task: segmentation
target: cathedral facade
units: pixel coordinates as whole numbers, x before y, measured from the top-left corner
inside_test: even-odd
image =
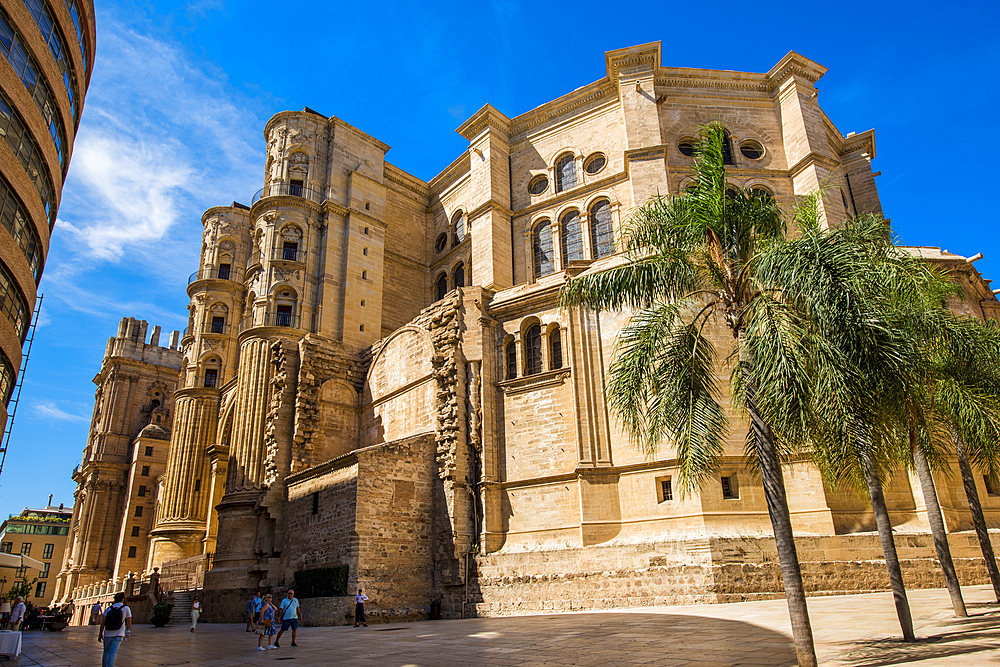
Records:
[[[693,143],[702,124],[717,120],[727,129],[725,157],[731,187],[755,189],[789,209],[797,197],[823,187],[822,216],[828,226],[865,212],[882,213],[873,172],[874,132],[842,134],[820,109],[816,84],[826,69],[792,52],[765,74],[664,67],[656,43],[608,52],[604,78],[512,119],[488,105],[457,128],[470,147],[427,183],[386,162],[387,145],[343,121],[308,109],[277,113],[265,126],[264,186],[250,202],[205,211],[201,263],[189,281],[189,327],[161,359],[163,399],[152,412],[134,401],[113,419],[131,419],[134,444],[121,437],[119,467],[103,476],[117,505],[106,503],[90,481],[102,460],[98,441],[117,426],[99,409],[79,479],[71,547],[59,577],[57,601],[86,598],[98,582],[130,572],[191,571],[212,619],[236,619],[248,589],[290,585],[298,572],[346,565],[350,589],[363,586],[385,618],[505,613],[782,595],[763,488],[744,466],[742,430],[735,427],[719,476],[689,496],[674,495],[676,452],[668,442],[652,457],[636,451],[604,402],[604,379],[627,314],[558,308],[558,291],[572,276],[611,265],[624,220],[651,196],[682,193],[689,183]],[[807,584],[812,591],[884,588],[867,500],[827,487],[808,463],[786,465],[786,486]],[[902,471],[886,489],[896,529],[913,534],[901,552],[912,585],[934,585],[934,554],[918,484]],[[1000,303],[968,259],[937,248],[912,249],[960,279],[967,299],[955,305],[978,317],[1000,317]],[[961,483],[942,475],[938,489],[964,582],[980,576]],[[136,522],[131,473],[148,440],[158,437],[153,516],[148,526]],[[1000,498],[980,479],[988,518],[1000,522]],[[118,506],[111,530],[86,518]],[[342,623],[340,606],[312,615]]]

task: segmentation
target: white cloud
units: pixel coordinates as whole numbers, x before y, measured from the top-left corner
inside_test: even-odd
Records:
[[[44,419],[52,419],[64,421],[85,421],[89,420],[90,416],[70,413],[60,409],[53,401],[37,401],[32,404],[32,411],[36,417]]]

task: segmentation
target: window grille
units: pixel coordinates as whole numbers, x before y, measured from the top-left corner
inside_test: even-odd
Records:
[[[571,261],[584,259],[584,237],[581,217],[577,211],[571,211],[562,216],[560,233],[564,267]]]
[[[723,496],[724,499],[738,499],[738,488],[736,482],[735,476],[722,476],[721,480]]]
[[[464,212],[460,211],[453,217],[454,235],[454,244],[457,245],[461,244],[466,238],[466,220]]]
[[[551,225],[546,221],[536,226],[533,236],[534,272],[536,278],[553,273],[554,269],[554,263],[552,237]]]
[[[612,214],[609,202],[605,200],[594,205],[590,211],[590,218],[592,253],[594,260],[613,254],[614,250],[614,239],[612,223]]]
[[[517,376],[517,368],[516,345],[514,341],[508,343],[505,351],[506,371],[506,379],[515,379]]]
[[[550,370],[554,370],[562,368],[563,364],[562,360],[561,331],[557,328],[551,331],[549,335],[550,347]]]
[[[542,370],[541,326],[539,325],[534,325],[528,329],[525,335],[525,375],[539,374]]]
[[[661,502],[673,500],[672,485],[672,480],[669,478],[665,479],[660,481],[661,490]]]
[[[575,169],[575,159],[573,155],[566,155],[558,161],[556,172],[556,190],[559,192],[573,188],[577,185],[577,177]]]

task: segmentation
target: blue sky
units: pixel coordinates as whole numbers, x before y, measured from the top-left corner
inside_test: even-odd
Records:
[[[201,213],[210,206],[249,201],[263,180],[263,125],[274,112],[306,106],[342,118],[392,146],[389,161],[426,180],[448,165],[467,145],[454,129],[486,102],[512,117],[602,77],[606,50],[659,40],[666,65],[765,72],[792,49],[830,68],[818,84],[821,105],[842,133],[876,128],[877,156],[873,164],[884,209],[904,243],[940,246],[967,256],[984,252],[977,269],[1000,282],[1000,244],[991,204],[996,189],[986,172],[996,153],[988,120],[998,107],[1000,60],[995,10],[989,3],[710,3],[704,11],[689,3],[494,2],[343,3],[302,0],[294,4],[233,0],[115,2],[96,0],[98,31],[97,60],[40,290],[46,297],[0,486],[0,511],[10,514],[45,502],[49,493],[69,505],[75,486],[69,477],[85,446],[103,346],[123,315],[141,318],[168,331],[186,326],[186,276],[197,268]]]

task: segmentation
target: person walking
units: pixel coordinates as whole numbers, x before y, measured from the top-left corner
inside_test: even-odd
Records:
[[[26,607],[23,596],[17,596],[15,605],[11,612],[10,621],[12,630],[16,632],[19,631],[21,623],[25,620],[26,612]]]
[[[355,623],[354,627],[359,627],[359,625],[366,627],[368,625],[366,620],[364,603],[369,600],[360,587],[355,598],[356,607],[355,610]]]
[[[100,602],[98,601],[92,605],[91,612],[91,618],[89,624],[94,625],[98,624],[101,616],[103,614],[103,610]]]
[[[289,588],[286,598],[282,600],[280,607],[281,613],[282,624],[274,643],[274,648],[279,648],[279,641],[283,633],[291,627],[292,632],[292,638],[291,647],[297,647],[296,638],[297,630],[301,616],[301,609],[298,601],[294,596],[294,590]]]
[[[190,631],[194,634],[201,612],[201,604],[197,596],[195,596],[191,609],[191,626]]]
[[[113,603],[105,612],[101,618],[98,638],[98,642],[103,642],[104,646],[102,661],[102,667],[113,667],[121,643],[129,637],[131,632],[132,616],[131,609],[124,603],[125,595],[122,591],[115,594]]]
[[[247,621],[246,632],[254,632],[258,619],[261,608],[261,592],[258,590],[252,595],[248,601],[246,609],[248,618]]]
[[[272,603],[272,596],[268,594],[263,597],[260,619],[260,623],[258,643],[257,651],[264,651],[268,649],[274,649],[278,648],[276,641],[274,638],[276,630],[275,625],[275,621],[276,609]],[[264,644],[266,640],[266,649]]]

